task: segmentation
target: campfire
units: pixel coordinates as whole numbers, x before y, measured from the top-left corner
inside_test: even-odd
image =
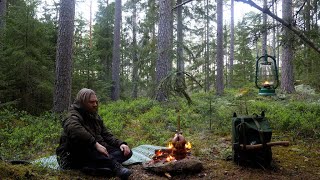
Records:
[[[200,172],[203,168],[201,161],[197,158],[191,155],[191,150],[192,146],[190,142],[186,141],[185,137],[182,134],[180,130],[180,115],[178,115],[178,128],[177,132],[171,140],[166,148],[156,149],[154,154],[151,160],[147,162],[143,163],[144,169],[152,171],[158,173],[166,173],[164,174],[173,173],[179,173],[183,172],[188,173],[195,173]]]
[[[155,150],[155,153],[152,159],[154,162],[155,163],[162,162],[162,163],[179,160],[186,158],[186,157],[191,155],[191,147],[192,147],[191,143],[186,141],[184,137],[181,133],[176,133],[173,139],[169,142],[168,147],[163,149],[159,149]]]

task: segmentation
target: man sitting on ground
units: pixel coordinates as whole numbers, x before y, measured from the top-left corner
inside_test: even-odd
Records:
[[[90,89],[84,88],[79,91],[75,100],[69,109],[66,118],[62,121],[63,131],[60,140],[60,144],[56,151],[59,165],[63,169],[79,169],[88,172],[88,170],[108,172],[113,172],[122,179],[127,179],[131,175],[132,171],[122,166],[121,163],[127,160],[132,156],[132,152],[126,142],[120,140],[113,136],[107,129],[98,113],[98,100],[94,91]]]

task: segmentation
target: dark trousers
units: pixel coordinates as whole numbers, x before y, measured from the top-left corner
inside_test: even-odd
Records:
[[[103,168],[108,168],[113,169],[115,168],[115,164],[116,162],[121,163],[129,159],[132,155],[132,151],[130,151],[130,155],[124,156],[123,152],[118,148],[108,148],[109,156],[106,156],[97,151],[95,148],[91,148],[86,150],[72,155],[72,159],[71,168],[74,169],[90,168],[94,169]]]

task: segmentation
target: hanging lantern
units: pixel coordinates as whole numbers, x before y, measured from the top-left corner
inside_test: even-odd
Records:
[[[276,95],[275,94],[275,89],[279,86],[278,70],[276,65],[276,61],[274,57],[269,55],[267,53],[256,60],[256,77],[255,82],[256,86],[259,90],[259,95],[268,96]]]

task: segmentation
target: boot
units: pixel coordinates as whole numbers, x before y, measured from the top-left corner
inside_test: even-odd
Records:
[[[133,172],[129,169],[124,167],[119,163],[116,161],[113,162],[114,166],[114,169],[113,169],[117,176],[120,177],[121,180],[128,180],[129,177],[132,173]]]
[[[83,167],[80,171],[86,174],[94,176],[110,176],[112,174],[112,170],[108,168],[95,168],[87,167]]]

